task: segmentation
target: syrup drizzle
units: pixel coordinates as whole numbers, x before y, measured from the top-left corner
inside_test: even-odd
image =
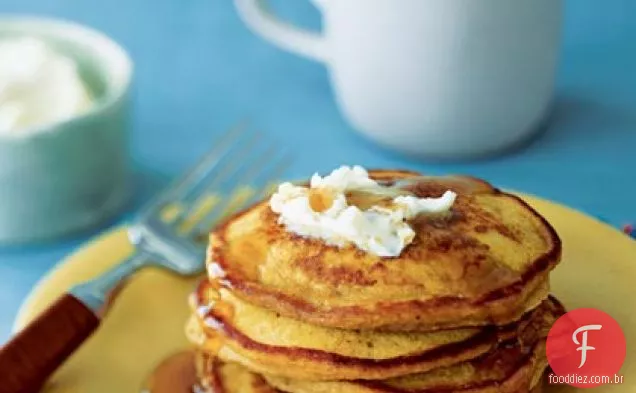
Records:
[[[140,393],[198,393],[202,391],[197,387],[198,381],[195,364],[195,355],[193,351],[185,351],[174,354],[162,361],[153,371],[146,380]]]
[[[207,390],[200,388],[196,370],[195,352],[190,350],[177,353],[163,360],[148,377],[143,385],[141,393],[201,393]],[[208,354],[215,356],[224,345],[223,328],[218,322],[214,323],[212,312],[225,318],[232,318],[234,314],[234,307],[228,302],[221,300],[218,291],[221,287],[216,280],[202,282],[193,294],[194,305],[195,309],[204,311],[198,316],[208,325],[217,329],[216,334],[212,334],[208,331],[203,347]]]
[[[206,353],[216,356],[225,344],[225,340],[223,320],[231,320],[234,316],[234,306],[230,303],[224,300],[219,292],[221,287],[217,280],[203,280],[196,289],[193,295],[194,307],[198,312],[197,318],[198,322],[205,325],[204,332],[205,337],[201,345]]]

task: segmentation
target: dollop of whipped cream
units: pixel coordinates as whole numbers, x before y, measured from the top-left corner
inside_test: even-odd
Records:
[[[342,166],[324,178],[316,174],[311,178],[309,187],[297,186],[291,183],[282,183],[271,197],[270,204],[272,211],[279,214],[278,223],[285,226],[288,231],[304,237],[322,239],[328,244],[341,247],[351,243],[362,250],[383,257],[398,257],[405,247],[413,241],[415,233],[407,221],[422,213],[434,214],[449,211],[457,197],[453,191],[448,191],[438,198],[419,198],[408,195],[401,195],[393,198],[388,206],[374,205],[364,210],[348,203],[346,193],[354,191],[374,192],[383,195],[386,188],[370,178],[368,172],[360,166]]]
[[[80,76],[74,61],[58,52],[41,40],[33,37],[0,38],[0,135],[9,136],[23,136],[33,133],[39,126],[65,120],[85,112],[92,104],[91,97]]]

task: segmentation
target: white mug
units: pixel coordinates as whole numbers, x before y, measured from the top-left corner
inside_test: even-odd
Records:
[[[563,0],[313,0],[323,13],[325,31],[320,35],[293,27],[268,12],[265,0],[234,0],[241,17],[254,31],[283,48],[323,62],[328,66],[338,102],[344,115],[354,127],[379,143],[410,154],[444,157],[464,157],[493,153],[527,139],[541,124],[551,105],[559,51],[563,11]]]

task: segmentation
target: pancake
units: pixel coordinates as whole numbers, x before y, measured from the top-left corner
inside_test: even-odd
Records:
[[[382,381],[351,381],[317,382],[288,379],[270,376],[265,377],[268,383],[282,391],[290,393],[451,393],[524,393],[532,391],[536,388],[540,389],[542,378],[547,367],[547,360],[545,356],[545,343],[541,342],[529,353],[523,353],[518,345],[505,346],[491,353],[471,361],[424,373]]]
[[[204,352],[198,353],[197,369],[201,388],[194,392],[217,393],[277,393],[281,392],[296,393],[451,393],[540,393],[543,383],[542,378],[547,365],[544,342],[540,342],[529,351],[525,351],[518,345],[510,344],[471,361],[425,373],[383,381],[315,382],[259,375],[238,364],[224,362]]]
[[[491,351],[474,359],[447,367],[435,369],[428,372],[377,381],[331,381],[315,382],[269,375],[264,377],[270,384],[283,391],[291,393],[446,393],[454,392],[473,393],[522,393],[540,390],[544,373],[548,366],[545,350],[545,341],[550,328],[557,318],[565,313],[563,306],[552,297],[541,305],[544,311],[541,315],[535,315],[522,330],[522,335],[516,338],[507,338]]]
[[[217,354],[222,360],[238,362],[257,372],[310,380],[357,379],[382,379],[426,371],[474,358],[491,350],[500,340],[520,336],[529,323],[551,313],[552,301],[546,301],[538,308],[528,313],[517,323],[498,328],[493,326],[425,332],[398,332],[336,329],[311,325],[247,303],[223,288],[218,292],[205,280],[200,285],[191,305],[195,312],[188,335],[192,341],[202,349]]]
[[[296,393],[345,393],[349,392],[370,393],[408,393],[425,392],[446,393],[453,392],[464,393],[541,393],[542,384],[541,377],[541,359],[534,366],[534,375],[530,376],[530,369],[533,365],[527,363],[523,365],[509,377],[503,380],[495,381],[482,377],[480,386],[474,381],[469,381],[462,386],[457,383],[465,382],[465,376],[478,374],[478,371],[472,371],[469,365],[458,366],[445,372],[463,372],[463,380],[456,380],[453,385],[445,385],[435,390],[431,389],[433,384],[447,383],[448,375],[444,376],[443,372],[438,373],[438,378],[433,383],[433,375],[428,383],[428,388],[421,388],[417,390],[390,386],[391,382],[399,386],[400,381],[387,381],[384,385],[368,386],[358,383],[349,383],[347,388],[343,387],[347,383],[329,382],[310,383],[302,381],[295,383],[293,381],[270,377],[264,378],[237,364],[223,362],[202,354],[199,361],[202,366],[200,372],[201,388],[194,392],[213,393],[281,393],[274,386],[278,385],[287,392]],[[524,386],[529,379],[532,388],[528,389]],[[412,377],[411,384],[418,378]],[[401,383],[407,382],[405,377]]]
[[[402,331],[447,329],[467,326],[504,325],[515,321],[546,297],[548,274],[560,260],[561,244],[556,232],[538,213],[516,196],[503,192],[480,180],[468,177],[419,177],[416,173],[401,171],[370,171],[371,177],[383,183],[418,178],[404,190],[420,197],[438,197],[448,189],[459,194],[449,214],[421,216],[410,222],[417,235],[398,258],[383,258],[361,251],[353,246],[335,247],[316,239],[303,238],[288,232],[277,221],[278,217],[270,208],[267,199],[232,217],[210,234],[207,265],[210,279],[250,303],[285,316],[321,326],[346,329],[368,329]],[[350,202],[362,207],[370,202],[368,195],[350,194]]]

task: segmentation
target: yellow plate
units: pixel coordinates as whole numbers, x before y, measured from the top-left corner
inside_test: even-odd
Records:
[[[196,279],[184,279],[159,270],[149,269],[138,274],[125,289],[98,331],[59,371],[44,392],[113,393],[138,392],[144,378],[160,360],[187,345],[183,333],[183,328],[188,312],[186,298]],[[621,372],[624,376],[625,384],[597,388],[594,392],[634,392],[636,388],[636,352],[632,351],[636,343],[636,299],[633,281],[636,277],[636,242],[611,227],[571,209],[533,197],[526,197],[527,201],[546,217],[556,228],[563,240],[565,258],[553,275],[553,292],[571,309],[581,307],[594,307],[604,310],[618,320],[627,337],[628,355]],[[21,309],[16,322],[16,330],[23,326],[50,302],[73,284],[92,277],[125,258],[132,251],[123,229],[117,229],[98,238],[58,265],[34,290]],[[558,390],[553,386],[548,392]]]

